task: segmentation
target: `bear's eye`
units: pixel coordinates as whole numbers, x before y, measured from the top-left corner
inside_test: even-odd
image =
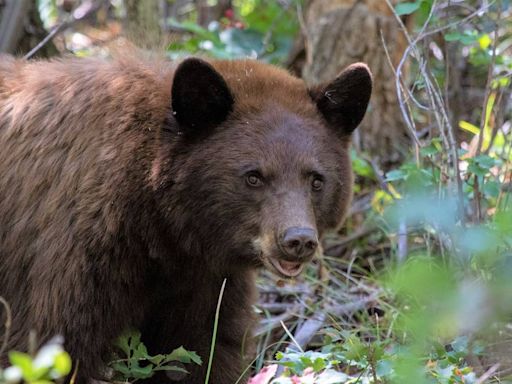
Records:
[[[324,183],[323,178],[322,178],[319,176],[315,176],[311,182],[312,188],[314,191],[318,191],[322,190]]]
[[[258,172],[256,171],[252,171],[246,174],[246,182],[248,186],[253,187],[259,187],[263,185],[263,180],[262,175]]]

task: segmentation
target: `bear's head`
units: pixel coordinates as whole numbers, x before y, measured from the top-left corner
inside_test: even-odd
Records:
[[[175,71],[172,87],[172,116],[163,131],[162,142],[168,143],[159,166],[158,199],[173,242],[192,257],[200,257],[211,267],[223,274],[243,268],[263,265],[283,277],[293,277],[299,274],[305,264],[312,259],[319,245],[319,237],[328,229],[336,228],[342,221],[351,199],[353,181],[349,152],[350,136],[364,116],[370,98],[372,83],[370,71],[365,64],[352,64],[330,83],[310,89],[300,80],[279,69],[252,60],[207,62],[193,57],[182,62]]]

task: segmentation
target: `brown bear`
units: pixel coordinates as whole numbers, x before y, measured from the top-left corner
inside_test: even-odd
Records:
[[[283,70],[253,60],[213,61],[191,58],[178,63],[156,62],[134,59],[67,59],[48,61],[23,61],[4,56],[0,58],[0,294],[10,303],[13,315],[8,349],[26,350],[30,330],[34,330],[41,343],[58,334],[65,336],[65,346],[78,366],[78,384],[102,376],[112,341],[128,328],[139,329],[150,353],[168,352],[181,345],[196,352],[207,362],[219,290],[225,277],[227,281],[221,309],[211,384],[234,384],[243,370],[242,343],[250,332],[255,294],[254,274],[261,265],[286,278],[295,277],[314,255],[323,231],[339,226],[351,198],[350,135],[363,118],[371,93],[372,79],[365,64],[351,65],[330,83],[312,89]],[[191,368],[183,383],[203,383],[205,365]]]

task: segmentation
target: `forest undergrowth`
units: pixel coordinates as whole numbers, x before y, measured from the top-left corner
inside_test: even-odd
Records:
[[[421,0],[393,3],[386,0],[408,42],[398,66],[394,67],[396,92],[410,147],[397,149],[405,160],[395,164],[382,164],[379,159],[354,147],[352,153],[356,193],[343,229],[324,238],[322,256],[316,259],[303,276],[291,282],[280,281],[264,270],[259,279],[260,300],[255,310],[261,320],[255,332],[257,349],[244,351],[250,384],[443,383],[512,383],[512,110],[511,106],[512,50],[512,5],[508,0],[480,1]],[[172,21],[171,25],[186,33],[168,47],[169,57],[198,53],[225,58],[247,56],[248,50],[259,52],[258,58],[282,65],[300,25],[302,2],[286,2],[285,15],[277,2],[254,2],[252,9],[247,2],[234,2],[237,16],[229,14],[216,26],[206,29],[189,21]],[[157,370],[183,371],[187,364],[202,363],[197,355],[184,349],[150,357],[137,334],[130,334],[119,340],[119,359],[110,364],[117,382],[132,382],[149,377]],[[0,373],[0,382],[46,383],[61,379],[70,372],[71,362],[57,341],[36,353],[9,352],[11,367]],[[406,17],[413,18],[413,27],[402,24]],[[243,27],[252,23],[258,27],[250,31]],[[229,37],[221,32],[232,28]]]

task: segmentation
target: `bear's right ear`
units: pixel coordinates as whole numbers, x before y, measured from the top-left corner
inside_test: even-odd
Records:
[[[185,134],[192,134],[212,128],[224,121],[233,108],[234,99],[223,77],[207,62],[196,58],[190,58],[182,62],[175,71],[172,87],[172,108],[173,114],[180,125],[183,129]]]
[[[372,75],[367,65],[362,63],[357,63],[351,65],[341,72],[336,79],[326,85],[316,87],[310,90],[310,94],[316,104],[318,109],[330,126],[343,135],[350,135],[355,128],[359,125],[365,114],[370,98],[372,90]]]

